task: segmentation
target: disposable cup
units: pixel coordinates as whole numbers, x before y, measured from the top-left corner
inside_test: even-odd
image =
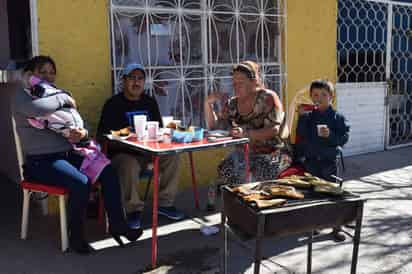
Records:
[[[321,136],[321,129],[324,128],[328,128],[326,124],[318,124],[317,126],[317,130],[318,136]]]
[[[144,115],[135,115],[133,118],[136,135],[139,140],[145,139],[144,138],[146,129],[147,117]]]
[[[154,140],[152,139],[157,139],[157,138],[159,131],[159,122],[157,121],[149,121],[148,123],[147,121],[147,126],[148,138]]]
[[[167,128],[166,127],[169,123],[173,121],[173,116],[162,116],[162,118],[163,128]]]

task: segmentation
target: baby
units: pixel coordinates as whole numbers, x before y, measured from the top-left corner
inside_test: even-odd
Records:
[[[61,108],[48,115],[40,117],[31,117],[27,119],[28,123],[32,126],[38,129],[49,129],[61,134],[66,138],[70,138],[70,130],[77,128],[84,128],[84,122],[76,108],[69,106],[62,106]],[[78,153],[84,157],[80,170],[88,177],[91,183],[95,183],[100,174],[106,165],[110,163],[110,162],[100,150],[100,148],[93,140],[86,138],[75,144],[73,144],[73,149]],[[29,88],[24,89],[34,100],[63,93],[67,94],[71,96],[69,92],[57,88],[51,84],[34,76],[31,76],[29,82]]]
[[[47,128],[61,134],[68,139],[71,128],[84,128],[84,123],[78,111],[74,107],[70,106],[63,106],[63,107],[48,115],[43,117],[32,117],[27,119],[30,125],[36,128],[42,129]],[[26,89],[26,91],[33,99],[37,99],[51,96],[63,93],[67,94],[71,96],[71,94],[64,90],[58,89],[51,84],[36,77],[32,76],[30,79],[30,88]]]

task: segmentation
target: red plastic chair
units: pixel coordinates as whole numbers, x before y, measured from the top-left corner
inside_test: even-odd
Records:
[[[300,176],[304,175],[305,171],[303,167],[299,165],[294,165],[281,172],[278,176],[278,178],[282,178],[294,175],[300,175]],[[304,111],[313,111],[315,106],[311,104],[302,104]],[[295,140],[295,144],[297,144],[301,141],[301,137],[296,134]]]
[[[283,171],[278,175],[278,178],[282,178],[290,176],[295,175],[303,176],[305,172],[304,168],[301,166],[292,166]]]
[[[27,237],[29,217],[30,205],[30,197],[32,193],[37,192],[43,192],[49,195],[57,195],[59,198],[60,222],[61,236],[61,249],[63,252],[67,250],[68,246],[67,218],[65,196],[69,193],[68,189],[61,187],[45,185],[37,182],[24,180],[20,183],[23,190],[23,208],[22,212],[21,235],[21,239],[26,239]]]

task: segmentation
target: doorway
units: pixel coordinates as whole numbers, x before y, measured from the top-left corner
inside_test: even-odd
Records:
[[[19,74],[18,70],[22,68],[26,62],[32,55],[32,27],[31,25],[32,19],[30,6],[35,2],[32,0],[0,0],[0,73],[3,75],[0,79],[0,131],[2,135],[0,139],[0,153],[2,156],[0,159],[0,174],[8,178],[9,180],[17,183],[21,180],[19,149],[18,141],[16,137],[12,115],[11,99],[15,91],[21,88],[20,83],[16,80],[10,80],[10,77],[3,77],[5,75],[9,76]]]

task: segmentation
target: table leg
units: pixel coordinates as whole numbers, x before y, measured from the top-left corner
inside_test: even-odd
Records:
[[[195,176],[194,164],[192,152],[188,152],[189,156],[190,163],[191,169],[192,183],[194,195],[195,201],[195,205],[196,209],[199,209],[199,200],[197,188],[196,175]]]
[[[312,262],[312,251],[313,235],[313,231],[311,231],[308,236],[309,236],[308,239],[307,262],[307,274],[311,274]]]
[[[356,274],[357,263],[358,259],[358,255],[360,240],[362,222],[363,212],[363,204],[361,204],[358,208],[357,217],[356,221],[355,234],[353,240],[353,251],[351,269],[351,274]]]
[[[222,240],[221,254],[220,273],[222,274],[226,274],[227,272],[227,261],[228,241],[228,234],[226,222],[226,216],[224,210],[223,198],[222,197],[222,202],[221,221],[221,234],[223,239]]]
[[[262,242],[262,240],[264,236],[265,216],[263,215],[259,215],[258,217],[257,232],[255,248],[254,268],[254,274],[259,274],[260,270],[261,256],[261,252],[262,246],[261,248]]]
[[[249,144],[247,143],[245,144],[244,145],[244,152],[245,168],[245,172],[246,180],[244,181],[249,182],[250,180],[250,173],[249,156]]]
[[[107,140],[103,140],[101,143],[101,149],[102,153],[106,155],[107,157],[108,153],[108,142]]]
[[[154,156],[153,159],[153,200],[152,231],[152,268],[156,268],[157,256],[157,236],[158,214],[158,196],[159,174],[159,156]]]

